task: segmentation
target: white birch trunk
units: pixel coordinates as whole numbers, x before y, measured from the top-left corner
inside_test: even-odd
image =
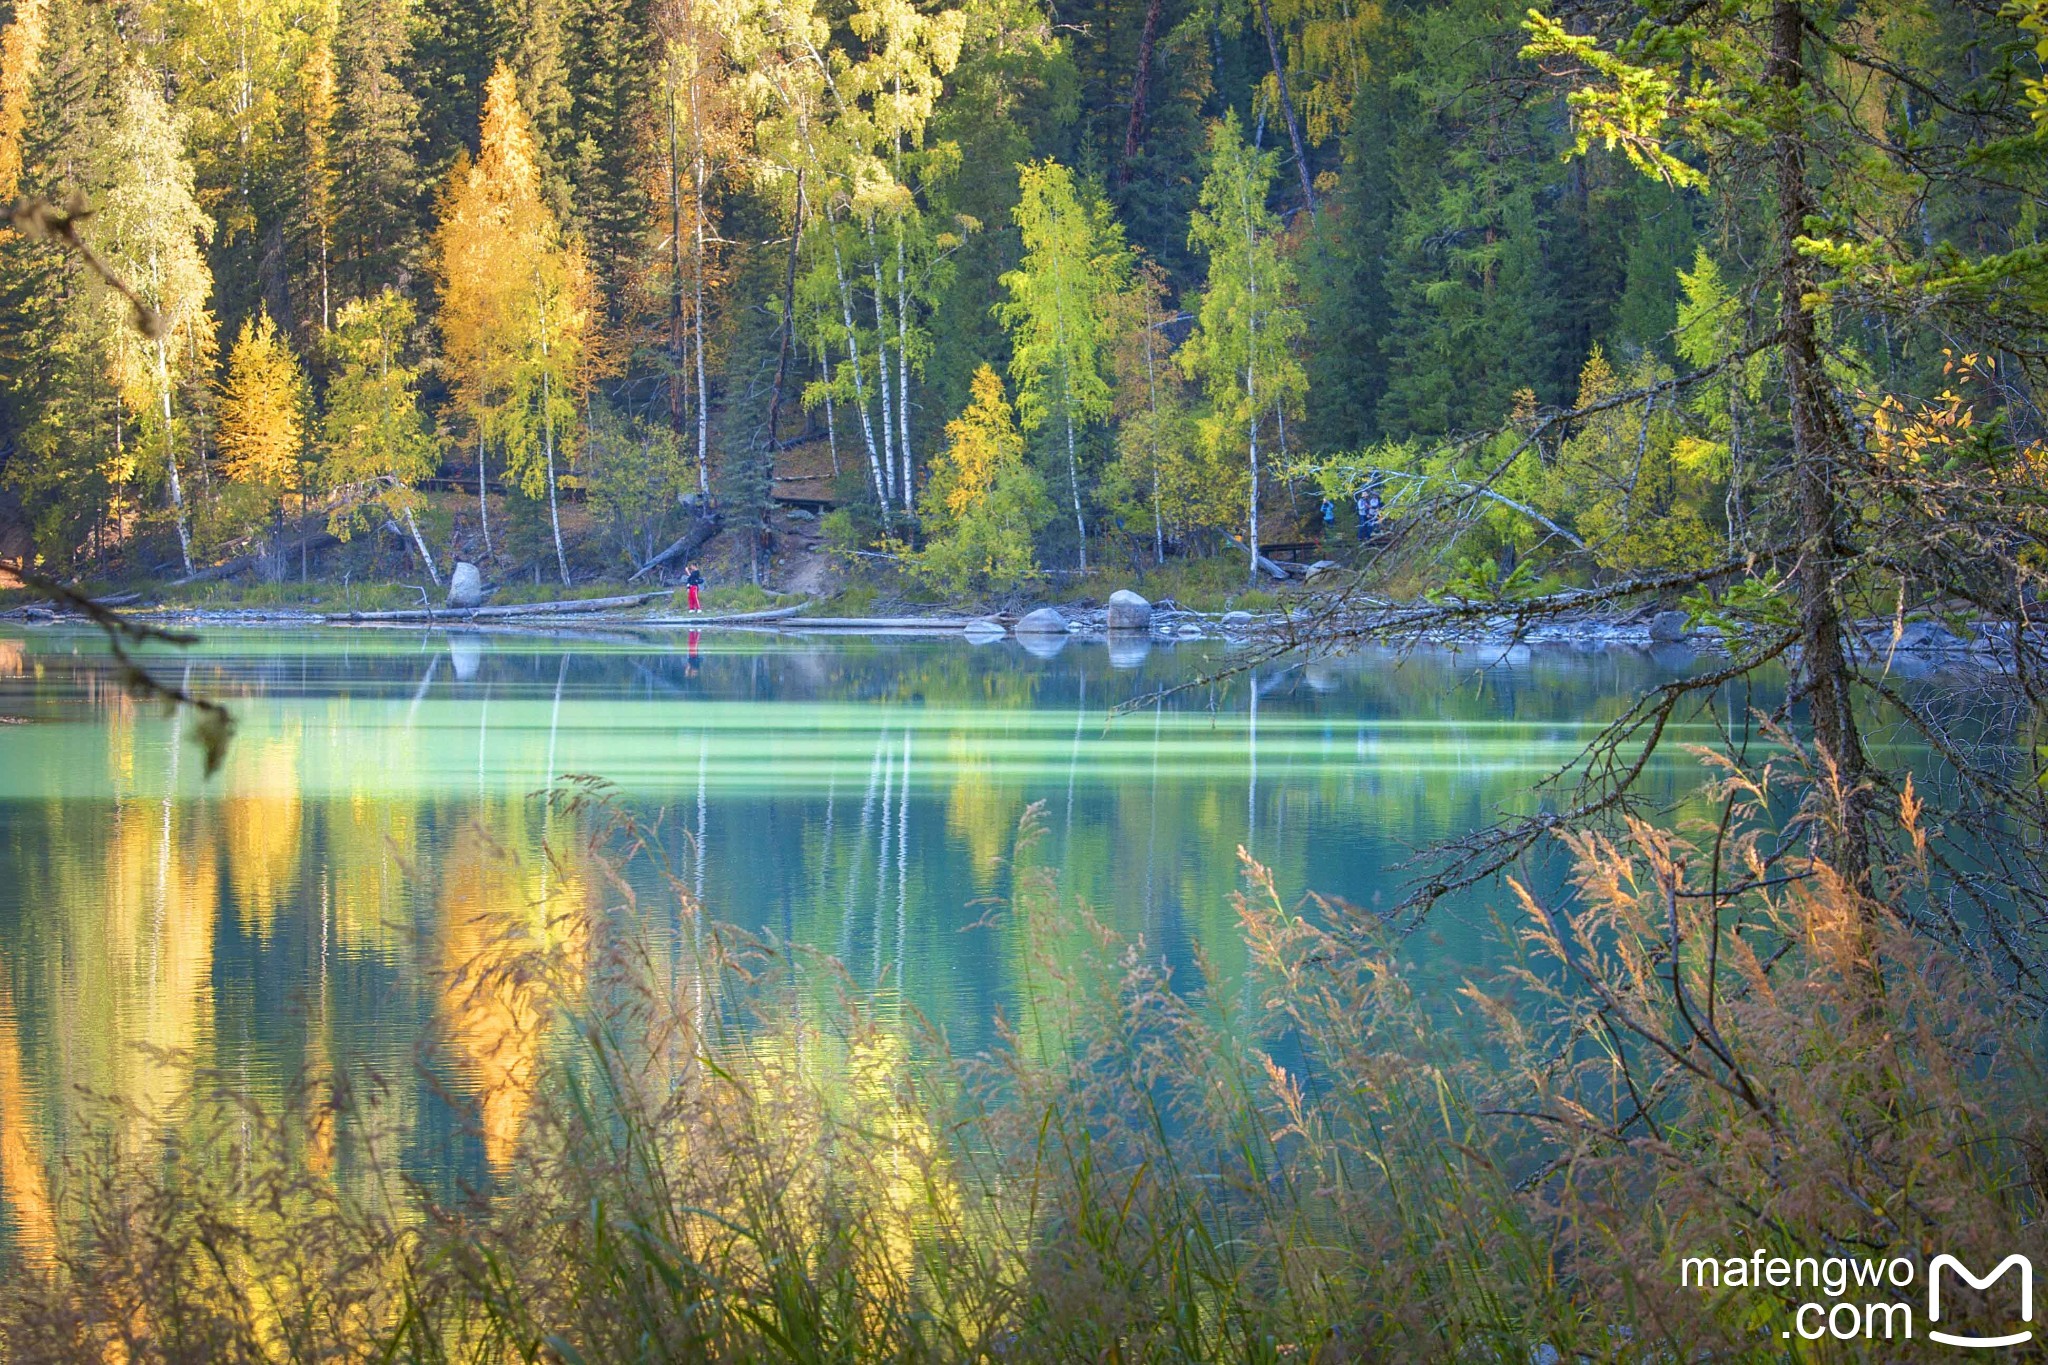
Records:
[[[164,426],[164,446],[167,465],[168,484],[174,511],[174,520],[179,542],[183,571],[188,576],[193,572],[190,539],[179,468],[176,455],[170,381],[165,341],[160,338],[156,341],[158,383],[161,402],[161,413]]]
[[[894,445],[894,425],[890,376],[888,372],[886,339],[887,331],[884,315],[884,282],[878,248],[871,227],[868,232],[871,251],[873,284],[873,310],[877,333],[876,351],[882,435],[882,458],[890,494],[898,495]]]
[[[405,522],[426,567],[432,582],[437,589],[442,585],[433,555],[427,548],[411,508],[407,507],[404,512]]]
[[[879,454],[875,443],[872,420],[868,409],[854,325],[850,290],[845,271],[842,253],[835,233],[832,239],[836,281],[840,298],[848,358],[852,371],[856,403],[864,444],[880,506],[885,531],[891,527],[891,510]],[[826,231],[831,232],[832,226],[828,214]]]

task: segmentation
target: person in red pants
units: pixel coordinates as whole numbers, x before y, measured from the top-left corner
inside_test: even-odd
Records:
[[[701,610],[701,591],[704,585],[704,579],[698,565],[692,563],[688,568],[685,581],[687,592],[688,611],[697,612]]]

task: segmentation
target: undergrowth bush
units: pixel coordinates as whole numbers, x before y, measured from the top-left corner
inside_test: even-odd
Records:
[[[831,960],[706,923],[689,967],[641,951],[625,864],[658,855],[616,811],[585,851],[610,894],[509,911],[491,922],[491,947],[449,984],[461,1012],[511,1059],[485,1069],[516,1102],[482,1109],[487,1126],[519,1114],[496,1191],[439,1203],[392,1174],[393,1125],[376,1090],[317,1075],[288,1113],[262,1113],[198,1076],[179,1119],[150,1128],[112,1111],[47,1245],[0,1293],[0,1339],[14,1359],[616,1361],[1783,1360],[1797,1289],[1706,1292],[1679,1284],[1683,1257],[1903,1257],[1920,1273],[1943,1250],[1981,1269],[2018,1250],[2040,1259],[2045,1109],[2036,1024],[2006,1004],[1995,980],[1809,863],[1786,870],[1762,780],[1731,772],[1717,784],[1724,822],[1702,832],[1628,826],[1569,835],[1570,891],[1547,899],[1518,884],[1494,921],[1510,962],[1448,999],[1425,997],[1402,940],[1343,906],[1291,905],[1249,858],[1237,910],[1253,965],[1247,980],[1174,976],[1147,942],[1112,934],[1033,863],[1028,818],[997,927],[1022,937],[1028,978],[991,1054],[958,1060],[938,1037],[869,1004]],[[1923,1334],[1872,1346],[1798,1342],[1800,1359],[1935,1358]],[[2001,1319],[1969,1298],[1945,1311],[1948,1331]],[[611,812],[590,787],[561,800]],[[671,877],[685,916],[703,913]]]

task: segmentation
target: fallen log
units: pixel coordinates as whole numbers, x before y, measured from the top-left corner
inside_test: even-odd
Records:
[[[1277,581],[1287,581],[1290,575],[1287,569],[1265,555],[1253,552],[1252,556],[1259,570],[1266,573]],[[1248,550],[1246,543],[1233,534],[1226,532],[1227,538],[1241,550]]]
[[[453,621],[581,614],[634,607],[671,595],[671,590],[665,589],[613,597],[483,606],[472,608],[422,608],[326,613],[323,618],[328,622]]]
[[[637,569],[628,579],[628,583],[637,581],[648,573],[678,557],[693,553],[716,534],[722,525],[722,517],[715,514],[699,519],[689,531]]]

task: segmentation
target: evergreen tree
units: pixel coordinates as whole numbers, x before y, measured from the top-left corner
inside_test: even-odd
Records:
[[[1387,390],[1387,344],[1394,326],[1387,285],[1387,258],[1393,240],[1401,176],[1396,154],[1398,129],[1408,113],[1400,93],[1377,71],[1349,106],[1350,125],[1344,139],[1344,172],[1303,255],[1303,304],[1313,342],[1303,359],[1308,395],[1303,423],[1303,444],[1323,453],[1355,450],[1380,438],[1380,405]]]
[[[334,123],[335,198],[334,249],[343,297],[354,299],[372,296],[388,284],[400,284],[420,241],[420,176],[415,150],[421,133],[419,100],[407,84],[413,5],[407,0],[343,0],[332,48],[338,85]]]
[[[567,20],[565,71],[570,103],[566,124],[574,141],[563,150],[572,208],[566,225],[585,241],[604,302],[609,331],[625,327],[633,281],[650,228],[649,191],[659,134],[653,117],[650,50],[655,35],[651,6],[643,0],[621,4],[603,0],[575,0]]]
[[[0,480],[19,500],[32,526],[37,552],[50,565],[75,565],[84,551],[101,563],[116,551],[148,486],[139,482],[133,423],[119,402],[110,370],[113,321],[99,299],[98,287],[80,261],[10,231],[0,230]],[[121,121],[123,85],[108,57],[117,44],[109,14],[100,6],[54,0],[41,10],[42,41],[10,50],[39,50],[32,68],[20,68],[21,156],[18,191],[58,202],[103,203],[115,171],[112,138]],[[16,27],[28,22],[18,10]]]

